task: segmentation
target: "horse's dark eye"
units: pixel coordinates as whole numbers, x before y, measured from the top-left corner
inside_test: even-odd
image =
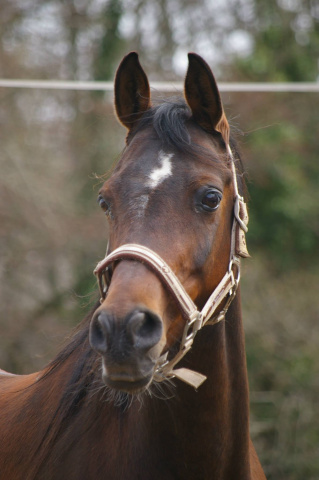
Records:
[[[216,210],[219,206],[220,202],[222,198],[222,194],[219,191],[215,190],[208,190],[210,191],[206,191],[203,197],[201,202],[203,207],[206,211],[212,211]]]
[[[107,216],[108,213],[109,215],[109,206],[108,204],[101,195],[99,195],[97,201],[100,206]]]

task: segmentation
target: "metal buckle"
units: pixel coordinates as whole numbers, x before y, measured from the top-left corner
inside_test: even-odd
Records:
[[[191,346],[198,330],[202,327],[203,318],[200,312],[196,311],[192,314],[192,315],[190,319],[185,326],[181,342],[181,348],[185,349],[183,348],[189,349]]]

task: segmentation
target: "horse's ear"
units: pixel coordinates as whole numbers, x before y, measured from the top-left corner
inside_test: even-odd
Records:
[[[136,52],[132,52],[123,58],[123,59],[117,71],[115,79],[115,106],[117,115],[121,123],[130,131],[143,114],[150,106],[150,89],[147,77],[139,62],[138,55]]]
[[[185,80],[185,98],[192,111],[194,120],[207,132],[212,133],[217,131],[221,133],[223,139],[226,145],[229,143],[229,125],[224,112],[221,99],[215,78],[210,68],[204,60],[198,55],[194,53],[188,53],[189,65]]]

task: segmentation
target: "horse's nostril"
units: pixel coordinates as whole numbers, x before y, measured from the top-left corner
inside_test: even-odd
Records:
[[[90,327],[90,334],[89,334],[91,346],[97,351],[102,354],[105,354],[107,350],[107,335],[110,329],[109,320],[108,316],[103,312],[97,316],[93,318]]]
[[[136,311],[128,318],[127,325],[127,331],[131,334],[132,338],[133,344],[137,349],[146,350],[150,349],[154,346],[160,341],[162,334],[162,323],[159,317],[151,311],[146,310],[144,311]]]
[[[137,311],[132,314],[132,315],[128,317],[127,330],[133,334],[133,336],[138,335],[139,335],[141,330],[143,327],[145,320],[145,312],[141,311]]]
[[[95,325],[95,333],[96,339],[99,343],[105,340],[105,335],[103,331],[102,327],[99,321],[97,321]]]

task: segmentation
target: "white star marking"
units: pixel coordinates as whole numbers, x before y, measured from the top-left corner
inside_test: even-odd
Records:
[[[159,154],[158,158],[161,163],[160,167],[154,169],[148,176],[148,180],[146,185],[153,189],[160,185],[164,180],[172,175],[172,166],[171,159],[175,154],[166,154],[161,150]]]

